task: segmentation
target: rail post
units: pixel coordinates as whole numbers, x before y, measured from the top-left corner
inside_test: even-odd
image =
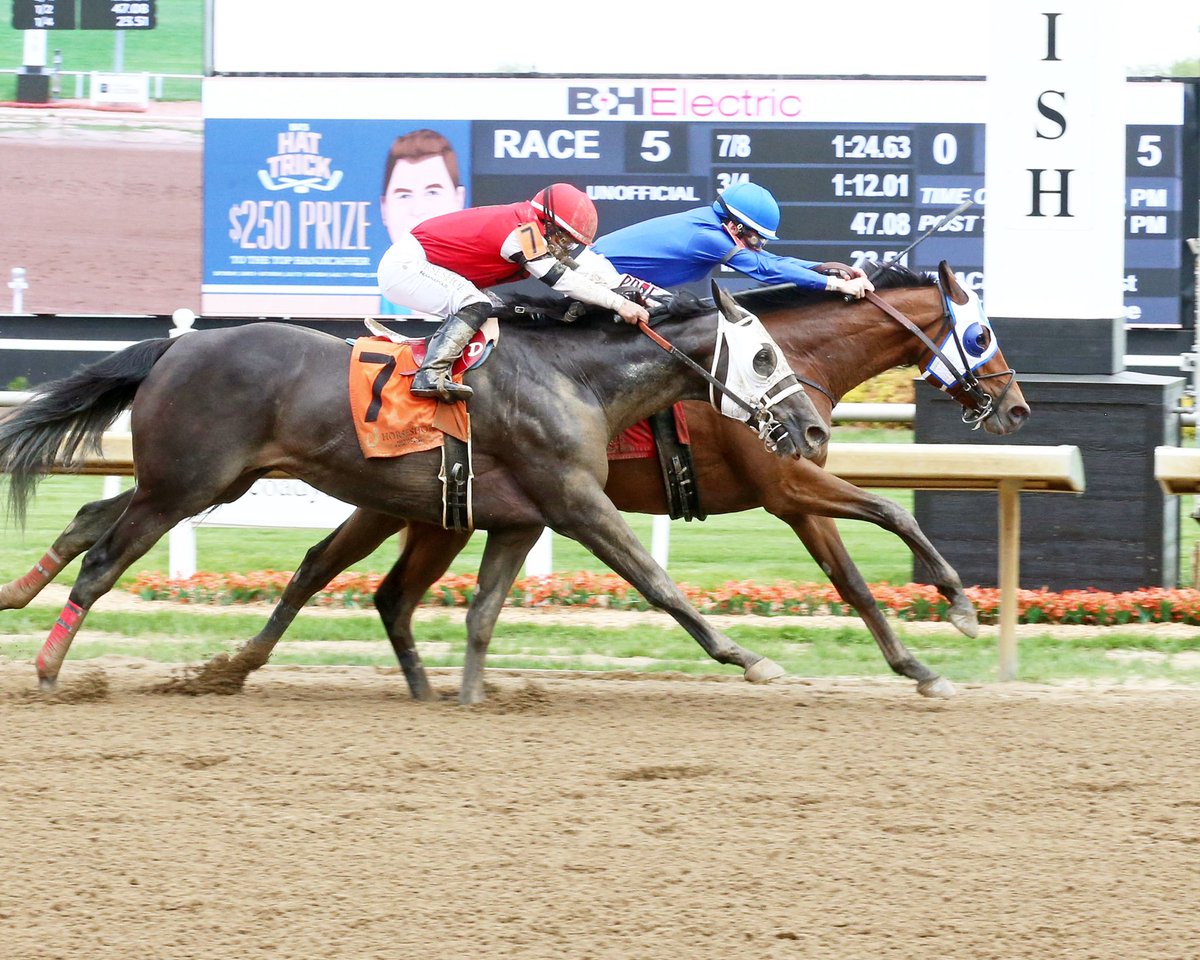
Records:
[[[25,312],[23,302],[24,292],[29,286],[26,276],[26,269],[22,267],[13,267],[11,271],[11,279],[8,286],[12,292],[12,313],[17,314]]]

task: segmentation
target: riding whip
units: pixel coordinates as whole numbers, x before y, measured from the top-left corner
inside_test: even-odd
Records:
[[[973,205],[973,201],[967,200],[961,204],[952,211],[941,218],[936,224],[888,261],[878,264],[875,270],[870,273],[867,278],[872,281],[882,273],[887,268],[889,264],[898,262],[922,242],[934,233],[938,231],[950,221],[959,216]]]

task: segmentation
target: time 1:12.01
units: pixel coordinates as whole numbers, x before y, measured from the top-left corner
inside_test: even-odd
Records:
[[[835,196],[859,197],[908,198],[910,188],[910,176],[906,174],[880,174],[861,172],[849,176],[842,173],[835,174],[831,179]]]

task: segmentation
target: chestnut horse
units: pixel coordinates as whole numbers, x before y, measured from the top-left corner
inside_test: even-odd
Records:
[[[708,625],[644,548],[603,491],[608,437],[672,403],[710,395],[732,417],[757,427],[757,439],[781,458],[819,454],[829,431],[762,324],[713,284],[715,305],[696,304],[657,315],[654,332],[670,349],[604,313],[567,325],[541,317],[507,324],[502,344],[483,365],[468,373],[477,394],[472,420],[475,526],[490,531],[467,628],[474,661],[464,676],[459,700],[470,704],[483,699],[483,659],[500,608],[529,549],[546,525],[576,539],[675,618],[718,662],[738,664],[749,681],[768,681],[783,673],[777,664],[740,647]],[[88,611],[128,567],[179,521],[244,494],[255,480],[277,469],[380,516],[430,524],[442,518],[441,455],[436,449],[393,458],[363,458],[345,387],[351,352],[346,340],[277,323],[257,323],[167,340],[142,341],[47,387],[0,425],[0,469],[9,474],[11,506],[21,520],[37,482],[61,459],[71,460],[81,446],[97,447],[103,431],[122,410],[130,408],[137,484],[115,520],[90,547],[63,612],[37,658],[42,688],[52,688],[72,640]]]
[[[761,289],[737,295],[746,306],[758,312],[803,380],[827,424],[836,400],[858,384],[892,367],[919,363],[928,377],[951,392],[964,405],[964,419],[1001,436],[1018,430],[1030,413],[983,314],[968,311],[969,298],[943,263],[939,283],[893,266],[875,280],[884,307],[861,302],[848,303],[787,288]],[[699,486],[706,513],[731,513],[762,506],[791,526],[845,601],[858,611],[894,672],[916,680],[920,694],[949,697],[954,686],[916,659],[896,636],[844,546],[833,518],[866,520],[899,535],[926,567],[933,582],[950,603],[949,620],[969,636],[978,632],[977,617],[956,573],[923,534],[911,514],[891,501],[862,490],[820,468],[825,459],[777,462],[704,403],[685,403]],[[247,673],[261,665],[306,601],[339,571],[364,557],[404,524],[385,514],[361,509],[307,554],[264,629],[231,660],[209,666],[227,673],[234,690]],[[415,651],[410,617],[429,585],[441,576],[471,535],[410,522],[399,561],[379,588],[375,602],[414,695],[429,695]],[[62,566],[90,546],[117,517],[132,492],[84,506],[41,564],[20,580],[0,587],[0,610],[24,606]],[[610,461],[605,492],[625,512],[666,513],[666,496],[656,460]]]

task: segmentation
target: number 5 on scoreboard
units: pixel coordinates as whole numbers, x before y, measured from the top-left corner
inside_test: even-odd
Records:
[[[640,156],[646,161],[652,163],[662,163],[671,157],[671,149],[669,139],[669,130],[644,130],[642,139]]]

